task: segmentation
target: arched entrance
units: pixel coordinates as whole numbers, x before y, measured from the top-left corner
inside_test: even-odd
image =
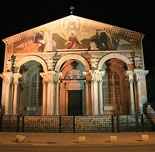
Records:
[[[116,53],[111,53],[102,57],[98,64],[98,70],[102,70],[102,67],[105,62],[110,59],[118,59],[124,62],[126,65],[128,69],[128,70],[132,70],[133,69],[132,62],[128,59],[130,58],[128,58],[124,55]]]
[[[60,114],[63,115],[85,115],[86,103],[85,81],[85,76],[84,78],[83,73],[84,71],[88,71],[90,70],[90,66],[85,58],[80,55],[74,54],[70,54],[72,55],[67,55],[60,58],[56,64],[55,69],[56,72],[62,72],[63,76],[59,79],[61,80],[60,87]],[[77,98],[77,93],[79,98],[78,100]],[[73,109],[77,109],[78,110],[73,110]],[[76,99],[77,101],[74,100]]]
[[[83,74],[83,73],[85,70],[85,66],[80,61],[75,59],[71,59],[63,63],[63,64],[60,68],[60,72],[62,72],[63,76],[59,79],[61,80],[60,87],[60,114],[63,115],[70,115],[70,116],[74,115],[78,116],[86,114],[85,113],[86,102],[85,87],[85,78]]]
[[[103,91],[103,105],[104,113],[110,113],[125,114],[129,114],[130,112],[131,106],[130,91],[129,82],[126,73],[127,70],[133,70],[133,66],[132,63],[128,57],[124,55],[117,53],[111,53],[102,57],[98,64],[98,70],[102,70],[105,71],[105,74],[103,78],[102,93]]]
[[[108,59],[102,66],[102,70],[106,71],[105,72],[105,75],[103,76],[102,91],[103,97],[104,113],[108,113],[123,114],[129,114],[130,112],[130,93],[128,81],[126,74],[127,67],[125,63],[119,59]]]
[[[18,102],[17,108],[17,112],[18,114],[33,115],[41,115],[42,111],[42,79],[40,76],[40,72],[44,72],[48,71],[47,65],[46,63],[41,57],[32,55],[34,56],[27,56],[18,61],[15,65],[15,70],[16,72],[21,74],[22,76],[23,77],[19,80],[18,89],[18,95],[17,104]]]
[[[36,56],[27,56],[21,59],[21,60],[16,63],[15,67],[18,73],[19,71],[21,66],[27,62],[31,61],[35,61],[41,64],[44,72],[48,71],[47,65],[45,61],[40,57]]]
[[[87,60],[83,57],[81,55],[71,54],[72,55],[67,55],[60,58],[56,64],[55,69],[55,71],[59,72],[60,70],[60,69],[65,62],[69,60],[77,60],[81,62],[84,66],[86,71],[89,71],[90,69],[90,65],[89,65]]]
[[[29,61],[20,66],[19,73],[22,74],[22,77],[19,82],[18,93],[19,91],[19,96],[18,103],[19,101],[18,108],[18,113],[26,115],[41,115],[42,111],[42,79],[40,75],[40,72],[44,71],[42,66],[39,62],[33,61]]]

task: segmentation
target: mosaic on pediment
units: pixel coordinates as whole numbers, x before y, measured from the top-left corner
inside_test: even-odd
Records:
[[[66,17],[44,25],[35,28],[16,35],[12,37],[5,39],[9,43],[13,43],[13,50],[12,54],[17,53],[41,53],[54,51],[69,50],[103,50],[101,51],[110,50],[133,50],[137,47],[141,48],[140,41],[143,36],[141,33],[139,33],[127,30],[110,25],[94,21],[71,15],[71,16]]]

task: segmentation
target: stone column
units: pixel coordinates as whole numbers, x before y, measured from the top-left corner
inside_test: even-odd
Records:
[[[99,92],[99,90],[98,81],[102,81],[102,78],[105,72],[104,71],[94,70],[90,70],[91,76],[92,76],[91,85],[91,91],[92,107],[92,115],[99,115],[99,110],[101,110],[100,112],[102,115],[103,113],[103,109],[102,110],[100,109],[103,108],[103,104],[102,94],[102,90],[101,92],[102,88]],[[100,95],[99,93],[100,91]]]
[[[98,84],[97,80],[92,80],[91,83],[91,92],[92,106],[92,115],[99,115],[99,111],[98,98]]]
[[[47,115],[47,97],[46,99],[47,91],[47,83],[44,79],[42,83],[43,85],[43,91],[42,98],[43,102],[42,100],[43,104],[42,111],[42,115]]]
[[[135,100],[134,91],[134,87],[133,82],[134,84],[134,77],[133,79],[134,72],[132,71],[127,71],[126,73],[129,77],[130,91],[130,96],[131,100],[130,98],[131,102],[131,114],[135,114]]]
[[[59,80],[62,75],[62,73],[60,72],[58,73],[57,73],[55,77],[56,87],[56,108],[55,115],[60,115],[60,97],[59,99],[60,93],[59,94],[60,90],[59,92],[60,86],[60,80]]]
[[[1,91],[4,91],[2,92],[3,94],[3,99],[2,103],[4,104],[5,108],[5,113],[3,114],[8,115],[10,114],[10,108],[9,104],[11,103],[9,103],[10,99],[9,101],[10,97],[9,99],[10,95],[10,85],[12,82],[13,73],[11,72],[3,72],[0,76],[3,78],[3,82],[5,86],[4,88],[6,89]]]
[[[46,73],[40,73],[41,77],[43,78],[42,83],[43,87],[42,92],[42,101],[43,105],[42,108],[42,115],[47,115],[47,83],[48,79]]]
[[[55,91],[54,84],[54,80],[53,79],[55,75],[55,71],[48,71],[47,74],[48,79],[47,86],[47,115],[54,115],[54,95]]]
[[[89,86],[90,82],[89,80],[86,80],[86,115],[89,115],[87,116],[91,115],[91,108],[90,95],[90,90]]]
[[[99,96],[100,110],[100,115],[103,115],[103,99],[102,90],[102,86],[103,80],[99,80]]]
[[[91,80],[91,74],[90,76],[89,72],[83,72],[83,74],[86,78],[86,115],[89,115],[87,116],[91,115],[91,104],[90,93],[90,89],[89,85]]]
[[[143,114],[143,104],[147,102],[147,98],[146,87],[146,82],[145,78],[149,71],[147,70],[139,69],[135,69],[134,72],[136,76],[137,88],[138,98],[139,112],[139,113]]]
[[[17,91],[19,79],[23,76],[19,73],[14,73],[13,76],[14,92],[13,101],[13,115],[17,115]]]

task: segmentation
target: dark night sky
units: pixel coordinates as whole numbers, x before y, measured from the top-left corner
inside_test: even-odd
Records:
[[[154,3],[149,1],[123,0],[125,1],[101,0],[30,0],[32,1],[26,0],[19,0],[21,1],[14,0],[6,1],[1,2],[0,7],[1,5],[0,14],[0,39],[2,39],[24,31],[38,26],[55,20],[67,16],[71,14],[69,8],[71,5],[75,6],[74,15],[75,15],[98,21],[109,24],[139,32],[146,34],[143,40],[144,53],[146,69],[153,70],[153,66],[155,66],[155,59],[153,59],[153,53],[154,49],[153,46],[155,42],[154,40],[153,33],[155,25],[154,20],[154,8],[153,10]],[[3,70],[3,61],[5,48],[4,43],[0,40],[0,74]]]

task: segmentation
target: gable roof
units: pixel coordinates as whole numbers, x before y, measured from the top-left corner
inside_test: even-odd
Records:
[[[74,30],[75,33],[79,35],[80,39],[91,37],[93,32],[95,35],[96,30],[101,29],[105,29],[109,32],[117,35],[131,39],[135,39],[139,40],[143,38],[144,36],[144,34],[130,30],[111,25],[96,21],[73,15],[69,15],[69,16],[59,19],[43,25],[25,31],[9,37],[2,40],[7,44],[16,42],[30,37],[34,35],[34,33],[42,31],[43,32],[48,31],[52,31],[53,33],[57,33],[63,37],[63,38],[67,37],[70,33],[70,32]]]

